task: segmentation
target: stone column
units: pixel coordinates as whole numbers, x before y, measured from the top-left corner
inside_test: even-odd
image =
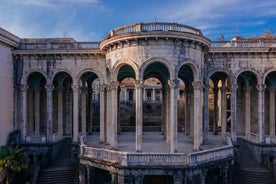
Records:
[[[152,100],[154,103],[156,99],[155,94],[155,88],[153,88],[153,93],[152,91],[153,97],[152,95]]]
[[[204,90],[204,136],[203,143],[205,144],[209,144],[209,138],[208,140],[209,134],[209,108],[208,104],[209,100],[209,87],[210,87],[209,85],[205,85]]]
[[[142,138],[143,120],[143,102],[142,98],[143,82],[142,80],[136,80],[135,89],[136,87],[136,150],[137,152],[141,152],[142,150]]]
[[[182,176],[184,175],[175,175],[173,176],[174,178],[174,184],[183,184],[184,177]]]
[[[205,184],[206,176],[207,176],[207,172],[203,171],[204,172],[200,173],[200,176],[201,184]]]
[[[107,91],[107,101],[105,102],[109,103],[108,105],[107,103],[106,114],[107,118],[106,120],[107,124],[106,129],[107,133],[106,137],[107,135],[106,139],[108,140],[106,140],[108,144],[111,144],[111,132],[110,134],[111,128],[110,129],[111,123],[111,105],[110,107],[111,97],[111,89],[110,84],[109,84],[106,89]]]
[[[201,92],[202,90],[202,86],[200,82],[193,82],[194,98],[194,150],[199,150],[201,142],[201,135],[202,117],[202,96]]]
[[[259,135],[259,143],[263,143],[264,141],[264,97],[265,85],[261,84],[259,84],[257,85],[258,95],[258,119]]]
[[[93,94],[93,90],[92,88],[88,88],[89,92],[88,94],[90,94],[90,103],[89,101],[90,112],[89,127],[89,133],[91,133],[92,135],[93,131],[93,105],[94,99]]]
[[[195,95],[193,94],[195,94],[193,89],[191,86],[189,91],[190,91],[189,97],[190,99],[189,119],[190,123],[189,125],[190,131],[190,137],[192,137],[193,139],[194,135],[194,121],[195,123],[194,114],[194,110],[195,106],[194,101]]]
[[[226,120],[227,122],[226,117],[226,87],[224,86],[222,86],[220,90],[221,90],[221,134],[223,138],[225,138],[226,130]]]
[[[133,184],[133,182],[132,175],[130,175],[118,174],[118,184]]]
[[[134,180],[135,182],[133,183],[138,184],[143,184],[144,176],[145,175],[139,174],[135,175],[134,176]]]
[[[171,104],[170,99],[171,101],[170,96],[170,91],[169,86],[166,86],[166,108],[165,106],[166,110],[166,140],[169,144],[170,140],[171,131],[170,127],[171,129],[170,122],[170,102]]]
[[[114,172],[110,172],[111,178],[111,184],[118,184],[118,174]]]
[[[35,93],[35,103],[34,101],[35,105],[34,103],[35,107],[34,109],[35,121],[35,135],[40,135],[40,89],[41,91],[40,87],[38,87],[34,89]],[[48,135],[48,122],[47,124],[47,137]],[[47,105],[47,111],[48,109],[48,104]],[[48,98],[47,101],[48,102]]]
[[[231,86],[231,133],[232,141],[235,142],[237,141],[237,137],[236,122],[236,116],[237,102],[236,104],[237,98],[237,90],[238,86],[235,84]]]
[[[46,88],[47,94],[47,141],[52,141],[53,127],[53,100],[52,95],[53,87],[54,86],[50,85],[45,86],[48,88]]]
[[[22,104],[21,113],[21,130],[22,140],[24,141],[26,140],[26,136],[27,122],[27,92],[28,86],[26,85],[21,85],[20,88],[21,98],[22,102],[21,106]]]
[[[214,135],[216,135],[218,134],[218,89],[216,85],[213,89],[214,95],[214,116],[213,121],[214,119],[213,126]]]
[[[106,125],[105,118],[105,85],[100,85],[100,142],[106,142],[105,138],[106,138],[106,132],[105,130],[106,128],[105,123]]]
[[[73,140],[74,142],[78,142],[78,132],[79,134],[78,127],[78,94],[79,86],[77,85],[72,85],[73,93]]]
[[[170,130],[171,134],[170,141],[170,149],[171,153],[173,153],[177,152],[177,145],[178,147],[177,138],[178,129],[177,116],[177,112],[178,104],[177,100],[178,94],[178,89],[179,81],[175,79],[174,80],[170,80],[168,84],[170,88],[170,125]]]
[[[251,92],[251,88],[252,87],[249,86],[245,87],[245,132],[246,134],[251,132],[251,115],[250,100]]]
[[[111,86],[111,102],[110,100],[111,113],[110,111],[111,117],[110,115],[111,119],[110,118],[111,125],[110,129],[111,137],[111,142],[110,144],[113,149],[116,148],[117,148],[117,99],[118,95],[117,94],[119,83],[114,81],[113,83],[112,81],[110,88]]]
[[[62,87],[58,87],[57,89],[58,93],[58,131],[61,139],[63,136],[63,89]]]
[[[270,137],[274,137],[275,135],[275,92],[276,86],[275,88],[274,86],[269,88],[269,124],[270,124],[269,128],[270,132],[269,133]]]
[[[189,119],[190,115],[189,111],[191,107],[189,96],[189,92],[188,88],[189,90],[188,86],[186,89],[185,87],[185,134],[188,135],[189,135],[190,131]]]
[[[82,135],[85,136],[86,136],[86,116],[87,118],[86,113],[87,115],[86,110],[87,112],[86,105],[86,92],[87,88],[86,87],[82,87],[81,90],[81,96],[82,104],[81,102],[82,108],[81,115],[82,119],[81,117],[82,123]]]

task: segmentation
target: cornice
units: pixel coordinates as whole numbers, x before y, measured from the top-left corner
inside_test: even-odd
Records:
[[[20,38],[3,29],[0,26],[0,43],[2,43],[8,45],[10,47],[12,47],[17,48],[19,44],[20,40]]]

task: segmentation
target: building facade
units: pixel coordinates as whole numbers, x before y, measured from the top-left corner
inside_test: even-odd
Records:
[[[109,32],[105,39],[100,42],[76,42],[73,38],[21,39],[3,30],[0,35],[1,82],[3,104],[0,109],[1,125],[1,140],[5,140],[7,133],[13,130],[20,130],[21,141],[25,143],[43,143],[56,142],[66,137],[71,137],[74,142],[78,142],[80,137],[86,136],[94,131],[99,131],[99,141],[110,145],[110,150],[116,150],[118,146],[118,135],[121,130],[120,118],[121,102],[131,102],[134,114],[135,150],[138,154],[143,152],[143,131],[146,111],[144,106],[146,102],[158,101],[161,105],[161,115],[158,120],[161,132],[170,146],[169,156],[175,156],[175,160],[180,158],[178,146],[178,134],[182,131],[190,135],[193,141],[193,151],[199,151],[202,144],[210,143],[209,137],[210,132],[219,133],[224,140],[231,136],[232,142],[236,142],[239,136],[256,143],[269,143],[275,139],[275,96],[276,74],[276,42],[275,38],[243,39],[235,39],[228,41],[211,41],[195,28],[174,23],[138,23],[115,29]],[[128,169],[122,169],[118,166],[110,166],[108,162],[112,160],[101,158],[107,162],[102,168],[114,173],[113,180],[124,182],[129,181],[139,183],[140,172],[154,173],[154,169],[158,170],[157,165],[153,165],[151,169],[129,169],[127,164],[121,160],[119,165]],[[176,163],[175,174],[164,166],[170,174],[174,176],[174,182],[189,181],[195,175],[204,175],[205,167],[196,171],[192,168],[193,163],[189,162],[190,169],[184,169]],[[83,167],[89,166],[97,167],[98,163],[93,162],[93,157],[83,145],[80,159]],[[233,147],[215,158],[219,162],[224,159],[230,159],[233,155]],[[87,179],[87,169],[83,173],[83,177]],[[129,175],[135,175],[136,179],[128,179]],[[178,113],[181,104],[183,108],[183,113]],[[231,159],[226,163],[231,165]],[[185,172],[184,176],[178,173]],[[172,168],[170,163],[167,168]]]

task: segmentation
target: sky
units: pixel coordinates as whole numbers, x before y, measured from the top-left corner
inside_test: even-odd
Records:
[[[217,40],[222,34],[227,41],[235,36],[248,37],[259,36],[265,31],[273,31],[274,35],[276,34],[276,0],[136,0],[138,1],[130,0],[0,0],[0,27],[16,35],[21,38],[29,38],[72,37],[78,41],[99,41],[103,40],[108,32],[113,29],[126,25],[141,22],[173,22],[191,26],[200,29],[206,37],[213,41]]]

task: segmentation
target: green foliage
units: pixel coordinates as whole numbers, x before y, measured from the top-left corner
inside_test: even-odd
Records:
[[[18,146],[15,147],[15,148],[8,146],[3,146],[1,147],[0,148],[0,168],[4,169],[7,172],[8,178],[9,183],[14,183],[11,181],[13,181],[15,174],[26,169],[27,169],[27,163],[28,161],[26,156],[23,150]]]

